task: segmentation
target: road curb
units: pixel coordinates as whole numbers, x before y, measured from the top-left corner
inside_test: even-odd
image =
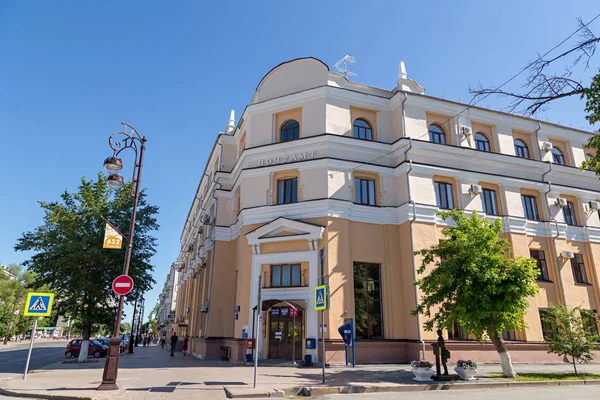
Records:
[[[235,399],[258,398],[282,398],[288,395],[284,390],[274,389],[267,389],[256,391],[243,393],[236,393],[232,391],[226,387],[224,387],[225,394],[228,399]]]
[[[386,386],[346,386],[324,387],[305,387],[302,392],[302,396],[321,396],[329,394],[353,394],[383,392],[407,392],[422,391],[445,390],[469,390],[520,387],[547,387],[570,386],[593,385],[600,385],[600,380],[575,380],[571,381],[545,381],[523,382],[496,382],[484,383],[462,384],[420,384],[408,385]],[[292,390],[288,391],[291,395]],[[285,394],[288,395],[287,389]]]
[[[53,395],[41,393],[26,393],[13,391],[0,388],[0,394],[9,397],[33,398],[36,399],[61,400],[93,400],[93,397],[81,396],[75,396]]]

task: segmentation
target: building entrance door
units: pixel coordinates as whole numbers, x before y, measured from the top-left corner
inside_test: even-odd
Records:
[[[289,360],[289,361],[302,359],[303,318],[303,314],[301,310],[296,310],[295,326],[294,327],[293,308],[287,307],[271,307],[271,316],[269,330],[269,358],[274,359]]]

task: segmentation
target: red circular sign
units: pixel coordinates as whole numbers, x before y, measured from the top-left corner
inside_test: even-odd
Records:
[[[126,295],[132,290],[134,285],[133,280],[130,276],[126,275],[121,275],[114,279],[112,284],[112,288],[115,293],[119,295]]]

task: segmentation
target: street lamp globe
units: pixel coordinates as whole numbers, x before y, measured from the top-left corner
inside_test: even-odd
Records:
[[[112,174],[107,178],[107,182],[109,186],[113,189],[117,190],[118,189],[124,185],[124,181],[123,177],[117,174]]]
[[[106,171],[110,174],[118,174],[119,171],[123,168],[123,164],[121,159],[113,156],[109,157],[104,160],[104,167]]]

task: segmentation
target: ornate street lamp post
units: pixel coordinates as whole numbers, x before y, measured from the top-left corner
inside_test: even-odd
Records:
[[[124,127],[123,131],[113,133],[109,138],[109,145],[114,152],[113,156],[109,157],[104,162],[104,167],[110,175],[107,179],[109,185],[113,188],[117,189],[124,185],[124,178],[118,174],[123,167],[122,161],[118,156],[122,150],[129,148],[133,149],[135,153],[135,160],[133,172],[131,196],[133,200],[133,207],[125,258],[123,275],[128,275],[132,252],[136,217],[139,196],[146,139],[138,133],[136,129],[125,123],[121,123]],[[118,371],[118,367],[121,341],[119,337],[121,320],[124,303],[124,295],[119,296],[119,305],[114,328],[113,337],[109,340],[110,348],[107,356],[101,384],[97,390],[114,390],[118,389],[116,382]]]

